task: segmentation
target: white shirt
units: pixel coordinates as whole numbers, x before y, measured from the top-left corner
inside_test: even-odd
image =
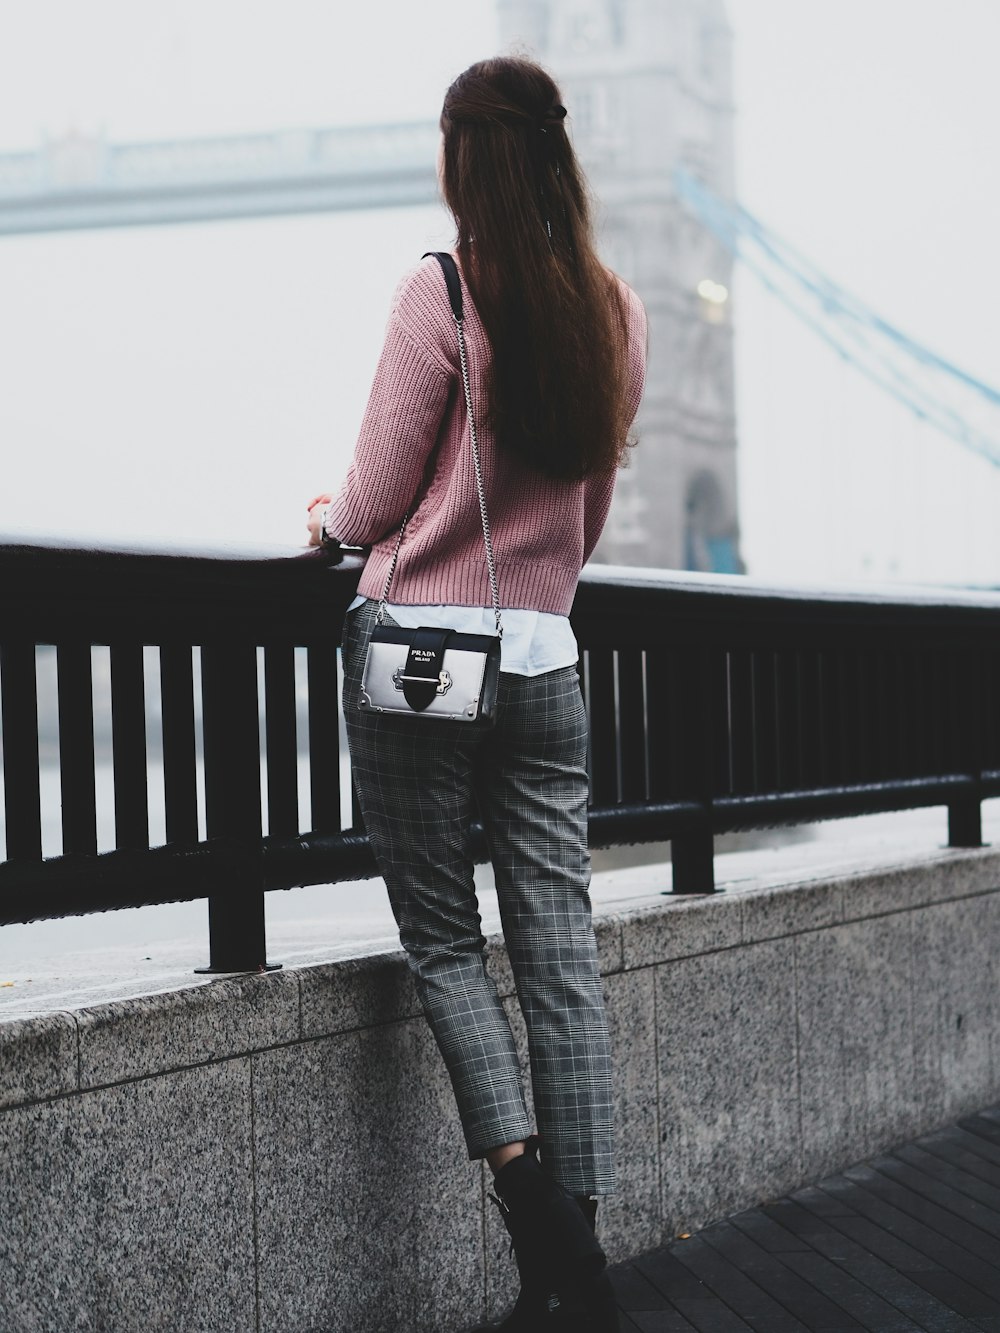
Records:
[[[503,672],[531,676],[576,664],[579,656],[578,646],[567,616],[519,608],[501,609],[503,636],[501,642],[501,668]],[[496,625],[492,607],[477,607],[421,604],[407,605],[387,604],[386,611],[396,623],[405,628],[427,626],[452,628],[464,633],[495,635]],[[358,595],[348,608],[348,614],[368,602],[368,598]]]

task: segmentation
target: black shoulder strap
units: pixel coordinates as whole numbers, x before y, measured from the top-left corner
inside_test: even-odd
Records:
[[[450,303],[455,319],[459,321],[463,320],[463,303],[461,285],[456,264],[452,256],[446,252],[426,252],[422,257],[434,257],[440,264],[444,274]]]

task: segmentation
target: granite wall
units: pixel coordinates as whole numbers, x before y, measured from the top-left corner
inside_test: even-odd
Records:
[[[0,1023],[0,1330],[4,1333],[341,1333],[456,1333],[484,1314],[500,1312],[514,1291],[506,1237],[486,1196],[484,1168],[466,1157],[447,1079],[400,954],[263,974],[214,978],[195,988]],[[628,1257],[1000,1099],[1000,852],[953,852],[889,871],[776,888],[730,889],[711,898],[652,899],[646,907],[596,919],[614,1042],[622,1188],[598,1215],[611,1260]],[[489,954],[523,1050],[523,1033],[502,943],[494,938]]]

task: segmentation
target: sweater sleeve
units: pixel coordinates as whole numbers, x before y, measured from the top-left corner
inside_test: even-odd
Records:
[[[420,346],[394,309],[390,319],[354,455],[342,487],[330,505],[326,530],[346,545],[370,545],[400,524],[420,488],[427,461],[434,448],[449,396],[449,376],[431,349]]]

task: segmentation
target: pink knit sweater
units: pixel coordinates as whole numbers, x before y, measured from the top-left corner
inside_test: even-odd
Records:
[[[415,512],[408,523],[390,594],[391,602],[486,606],[491,600],[467,420],[461,384],[456,332],[440,265],[429,256],[401,280],[393,301],[386,336],[352,463],[327,516],[326,529],[347,545],[372,545],[358,592],[373,597],[380,596],[402,518],[413,505]],[[606,521],[618,469],[613,468],[581,481],[552,480],[497,447],[491,431],[480,424],[485,416],[483,374],[489,363],[490,345],[467,290],[463,290],[466,334],[473,402],[502,607],[569,614],[581,568],[590,556]],[[646,318],[640,299],[623,283],[629,322],[629,407],[633,418],[642,393],[646,354]]]

